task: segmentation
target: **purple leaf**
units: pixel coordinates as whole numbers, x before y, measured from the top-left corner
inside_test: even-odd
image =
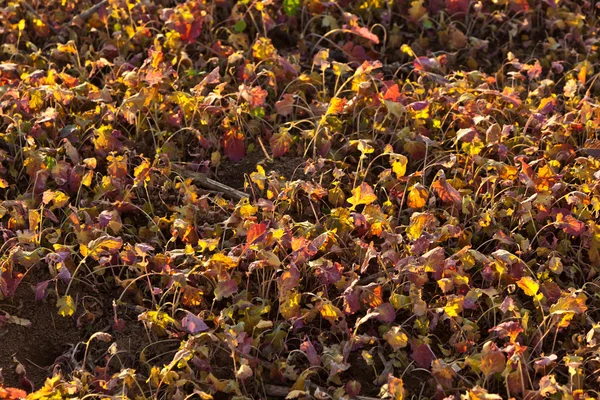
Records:
[[[312,367],[313,366],[319,366],[321,362],[320,358],[314,346],[310,340],[310,339],[306,338],[306,339],[300,346],[300,350],[304,352],[309,361]]]
[[[219,282],[216,287],[214,291],[215,298],[217,301],[230,296],[238,291],[238,286],[236,281],[232,279],[227,280]]]
[[[46,280],[37,284],[35,288],[35,299],[36,301],[40,301],[42,300],[46,297],[47,293],[47,288],[50,282],[50,280]]]
[[[196,333],[208,330],[209,328],[202,319],[198,317],[192,313],[188,312],[187,316],[182,319],[182,327],[187,331],[192,334],[196,334]]]

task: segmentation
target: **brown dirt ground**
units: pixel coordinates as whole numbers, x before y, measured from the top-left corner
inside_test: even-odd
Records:
[[[34,284],[49,278],[49,273],[41,268],[33,268],[20,284],[14,297],[0,301],[0,309],[12,315],[32,321],[30,328],[10,323],[0,327],[0,364],[5,386],[32,389],[24,386],[15,370],[17,364],[13,361],[13,357],[25,367],[27,377],[33,384],[35,389],[40,389],[46,378],[51,377],[56,365],[65,375],[70,373],[70,361],[74,360],[78,363],[82,362],[84,346],[80,345],[77,353],[72,350],[79,343],[87,340],[94,332],[103,331],[110,333],[114,337],[110,344],[95,340],[91,343],[88,354],[88,361],[94,366],[105,367],[108,359],[107,350],[112,343],[117,343],[118,355],[111,359],[109,374],[115,373],[122,368],[134,368],[141,373],[145,372],[139,360],[142,350],[147,358],[157,357],[159,361],[173,349],[172,343],[159,342],[152,346],[148,344],[155,341],[146,330],[142,322],[137,322],[137,314],[134,310],[118,309],[119,317],[125,321],[125,328],[121,333],[112,329],[113,319],[112,299],[118,297],[118,293],[103,292],[89,286],[73,285],[72,295],[77,300],[77,312],[73,317],[67,318],[59,316],[55,305],[56,297],[50,294],[44,301],[35,301]],[[77,321],[85,309],[93,315],[93,319],[77,326]],[[58,285],[64,292],[64,286]]]
[[[239,163],[225,162],[216,172],[216,180],[235,189],[243,190],[246,179],[249,179],[250,174],[256,171],[256,165],[261,164],[267,174],[271,171],[275,171],[289,180],[294,180],[304,178],[303,165],[306,160],[302,157],[286,157],[270,160],[266,159],[263,153],[258,150],[246,155]]]
[[[35,388],[39,388],[48,376],[52,374],[53,365],[56,359],[75,345],[82,339],[82,335],[77,327],[74,319],[58,317],[56,308],[51,299],[40,302],[35,301],[35,294],[31,286],[36,279],[28,275],[20,285],[14,297],[0,301],[0,310],[5,311],[14,316],[31,320],[31,327],[26,327],[14,324],[6,324],[0,328],[0,339],[2,343],[0,347],[0,365],[6,386],[20,387],[19,378],[15,371],[16,364],[13,360],[13,356],[25,367],[28,379],[32,381]]]

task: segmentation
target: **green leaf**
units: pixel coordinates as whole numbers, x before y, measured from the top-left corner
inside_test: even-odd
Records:
[[[284,11],[288,16],[292,16],[296,15],[296,14],[300,8],[300,0],[284,0],[283,3],[283,7]]]
[[[234,26],[234,30],[238,33],[240,33],[244,31],[247,25],[245,21],[246,20],[240,19],[239,22],[238,20]]]

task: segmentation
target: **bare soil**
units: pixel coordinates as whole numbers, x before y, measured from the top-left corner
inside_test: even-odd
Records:
[[[51,376],[53,367],[57,358],[73,349],[85,334],[76,327],[76,322],[74,318],[59,317],[52,298],[39,302],[35,300],[35,294],[31,284],[37,280],[28,275],[20,285],[14,297],[4,300],[0,302],[0,310],[7,312],[11,315],[26,319],[31,321],[31,326],[27,327],[14,324],[6,324],[0,328],[0,339],[2,343],[0,347],[0,368],[4,377],[5,385],[27,389],[32,389],[22,386],[15,370],[17,366],[16,360],[25,367],[27,377],[33,384],[36,389],[40,387],[48,376]]]
[[[42,301],[35,301],[34,284],[50,278],[49,273],[41,268],[33,268],[21,283],[13,297],[0,301],[0,310],[17,317],[29,320],[32,325],[27,327],[15,324],[6,324],[0,327],[0,366],[5,386],[22,388],[26,390],[39,389],[48,377],[52,377],[54,371],[59,370],[65,375],[71,373],[73,366],[82,362],[85,345],[81,345],[94,333],[100,331],[111,333],[113,339],[108,344],[95,340],[90,344],[87,361],[90,366],[108,367],[107,374],[113,374],[123,368],[133,368],[144,374],[144,366],[139,362],[142,351],[147,359],[165,356],[172,350],[172,343],[158,342],[151,346],[149,344],[156,341],[141,322],[137,321],[137,313],[131,309],[118,308],[118,317],[125,321],[124,329],[118,331],[113,328],[114,316],[112,306],[113,299],[119,296],[117,292],[109,293],[87,285],[74,285],[71,293],[77,302],[77,311],[74,316],[66,318],[59,316],[55,304],[57,297],[51,294]],[[19,362],[25,368],[27,380],[23,380],[15,371]],[[118,357],[110,357],[107,352],[109,346],[114,343],[117,345]],[[64,290],[64,285],[59,284],[59,289]],[[33,384],[33,388],[28,384],[27,379]]]
[[[250,174],[256,171],[256,164],[262,165],[268,175],[269,171],[274,171],[288,180],[304,179],[303,169],[305,160],[303,157],[284,157],[276,159],[268,160],[262,152],[255,151],[245,156],[239,163],[226,162],[220,167],[216,173],[216,180],[235,189],[244,190],[244,184],[249,178]]]

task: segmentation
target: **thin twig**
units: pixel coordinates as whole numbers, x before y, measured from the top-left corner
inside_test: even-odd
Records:
[[[25,8],[35,16],[37,20],[43,21],[42,17],[38,14],[36,10],[29,4],[28,4],[27,0],[24,0],[21,2]],[[59,30],[58,30],[51,25],[50,24],[46,24],[49,28],[51,30],[56,34],[59,34]]]
[[[68,26],[69,26],[77,19],[84,21],[90,17],[101,7],[108,2],[107,0],[103,0],[98,3],[77,15],[75,16],[69,21]]]
[[[196,173],[191,171],[183,170],[178,169],[177,172],[186,178],[192,178],[196,182],[202,187],[206,189],[212,190],[223,193],[226,196],[230,198],[235,200],[239,200],[250,197],[248,194],[216,181],[209,178],[205,175],[201,173]]]

